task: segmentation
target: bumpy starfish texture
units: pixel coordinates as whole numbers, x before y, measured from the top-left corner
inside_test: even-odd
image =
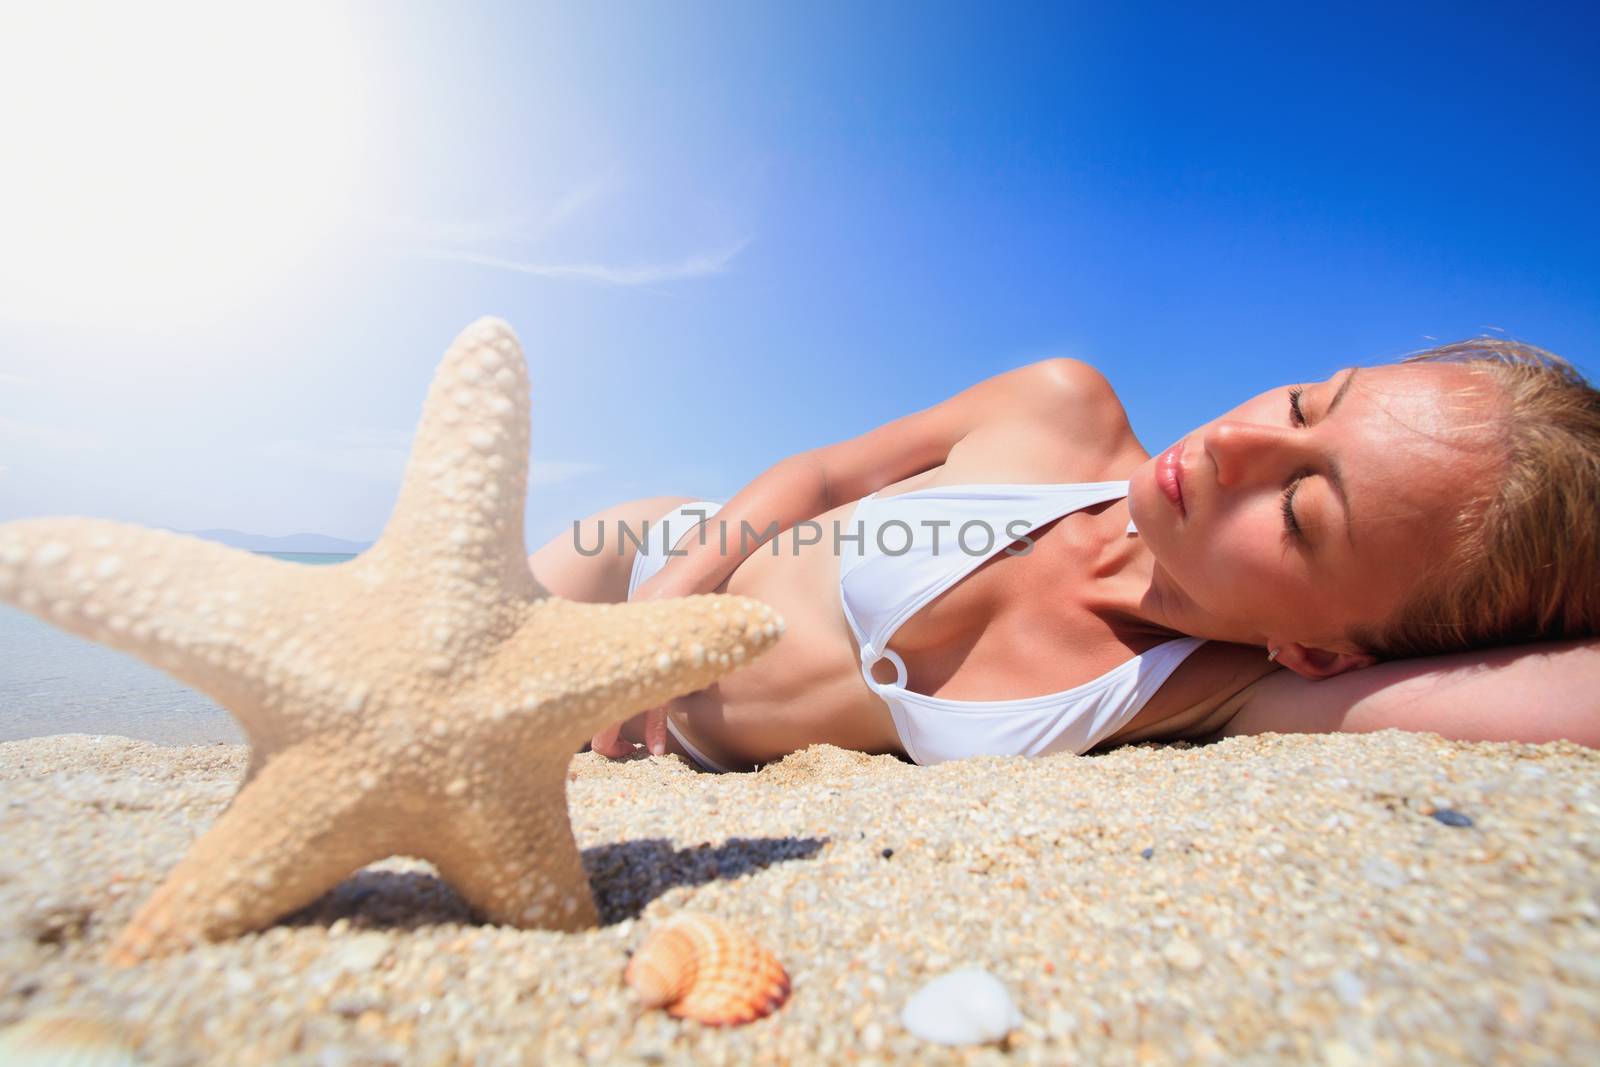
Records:
[[[216,699],[239,721],[251,745],[242,789],[116,940],[108,958],[122,964],[256,929],[310,902],[360,866],[398,853],[428,859],[470,903],[494,923],[572,931],[595,925],[599,918],[567,815],[564,772],[575,751],[598,729],[712,682],[772,646],[784,629],[774,610],[752,598],[706,595],[629,604],[585,604],[550,595],[526,565],[523,526],[529,432],[526,366],[514,335],[504,322],[484,318],[458,336],[434,377],[394,515],[375,546],[348,563],[318,568],[288,563],[169,533],[92,519],[39,519],[0,524],[0,596],[66,630],[135,654]]]

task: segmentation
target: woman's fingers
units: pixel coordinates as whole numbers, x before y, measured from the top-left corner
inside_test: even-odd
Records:
[[[663,705],[646,710],[629,720],[611,726],[595,734],[591,742],[592,751],[608,758],[622,758],[635,754],[633,740],[636,736],[644,743],[648,752],[654,755],[662,755],[666,753],[667,729],[666,725],[667,705]]]
[[[667,707],[663,705],[650,709],[646,712],[644,733],[647,750],[653,755],[663,755],[666,751],[667,725]]]
[[[633,743],[620,739],[620,733],[625,723],[618,723],[595,734],[591,742],[591,747],[594,752],[609,758],[621,758],[632,754],[634,750]]]

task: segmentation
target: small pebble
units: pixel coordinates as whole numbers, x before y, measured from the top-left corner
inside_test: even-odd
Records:
[[[1199,969],[1204,963],[1204,956],[1191,942],[1183,938],[1174,938],[1165,945],[1162,951],[1163,956],[1171,966],[1178,970],[1187,972]]]
[[[37,944],[64,944],[80,940],[89,926],[93,912],[89,905],[78,901],[52,900],[37,905],[25,915],[21,925]]]
[[[1334,972],[1331,983],[1338,999],[1344,1004],[1351,1007],[1357,1007],[1362,1004],[1366,996],[1366,986],[1356,975],[1349,971],[1342,969]]]
[[[1384,889],[1397,889],[1406,883],[1407,877],[1404,871],[1392,861],[1380,856],[1368,856],[1362,861],[1361,874],[1369,883]]]
[[[382,934],[374,932],[358,935],[337,947],[330,956],[335,969],[352,972],[369,972],[389,954],[391,947],[389,939]]]
[[[1442,808],[1432,812],[1432,817],[1439,822],[1447,826],[1463,828],[1474,826],[1473,820],[1464,814],[1448,808]]]

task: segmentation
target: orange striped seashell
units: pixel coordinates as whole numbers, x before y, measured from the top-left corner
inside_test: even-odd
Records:
[[[693,1019],[708,1025],[735,1025],[750,1022],[771,1012],[785,1001],[791,988],[788,976],[776,958],[756,940],[709,916],[685,912],[656,927],[632,956],[623,976],[648,1008],[663,1007],[674,1017]]]

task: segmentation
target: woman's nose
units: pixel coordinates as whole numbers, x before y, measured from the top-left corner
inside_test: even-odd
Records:
[[[1280,482],[1286,475],[1287,468],[1297,464],[1299,443],[1293,429],[1245,421],[1223,420],[1215,423],[1204,433],[1204,447],[1215,463],[1219,484],[1232,485],[1258,477]]]

